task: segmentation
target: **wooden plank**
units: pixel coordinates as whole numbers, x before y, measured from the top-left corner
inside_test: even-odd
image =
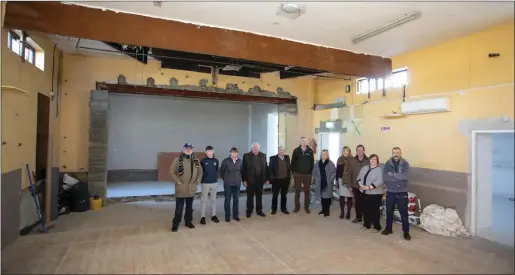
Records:
[[[210,92],[190,90],[169,89],[167,88],[151,87],[140,85],[127,85],[103,83],[97,83],[97,90],[103,90],[116,93],[135,94],[150,95],[171,96],[189,98],[222,100],[244,102],[266,103],[275,104],[296,104],[297,100],[294,98],[283,98],[277,97],[257,96],[245,94],[236,94],[226,93]]]
[[[120,13],[55,2],[13,2],[8,2],[4,23],[6,27],[74,37],[145,46],[164,49],[174,50],[271,63],[324,71],[352,76],[377,77],[383,77],[391,73],[391,60],[383,57],[355,53],[348,51],[311,45],[270,37],[238,31],[203,26],[199,28],[195,25],[175,21],[160,19],[125,13]]]

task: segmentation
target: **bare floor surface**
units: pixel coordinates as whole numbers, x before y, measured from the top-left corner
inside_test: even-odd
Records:
[[[60,217],[55,223],[56,227],[51,233],[20,237],[15,244],[2,250],[2,273],[74,274],[85,273],[151,273],[155,274],[186,273],[275,273],[279,274],[378,273],[409,273],[514,274],[513,249],[474,239],[458,239],[435,236],[418,229],[412,229],[413,240],[409,242],[401,240],[399,226],[395,225],[393,235],[387,236],[360,230],[360,226],[338,218],[339,210],[336,204],[332,207],[332,215],[326,219],[317,215],[319,206],[314,206],[312,214],[269,215],[265,218],[254,216],[247,220],[241,212],[241,222],[199,224],[200,199],[194,201],[194,222],[197,228],[189,229],[182,225],[177,233],[170,233],[174,202],[140,202],[115,204],[98,211],[72,214]],[[223,199],[218,199],[218,217],[223,221]],[[264,196],[265,211],[269,209],[270,196]],[[240,210],[244,210],[245,197],[240,198]],[[289,197],[290,210],[293,198]]]

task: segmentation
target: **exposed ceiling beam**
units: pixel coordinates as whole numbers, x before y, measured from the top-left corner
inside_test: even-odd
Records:
[[[322,73],[325,73],[321,71],[319,71],[309,70],[297,68],[293,68],[288,70],[283,70],[279,72],[280,79],[283,79],[294,78],[309,75],[314,75]]]
[[[284,98],[276,97],[258,96],[250,95],[246,93],[238,94],[224,93],[201,91],[187,90],[171,89],[155,87],[151,87],[140,85],[128,85],[97,82],[96,85],[96,90],[104,90],[116,93],[135,94],[150,95],[169,96],[189,98],[204,99],[220,100],[244,102],[280,104],[296,104],[297,100],[294,98]]]
[[[299,67],[353,76],[382,77],[391,73],[391,59],[311,45],[238,31],[208,27],[201,27],[191,24],[124,13],[120,13],[55,2],[8,2],[4,23],[6,27],[74,37],[167,49],[220,56]]]
[[[147,64],[148,60],[148,54],[149,48],[147,47],[139,47],[138,49],[128,48],[124,49],[122,45],[118,43],[108,42],[102,42],[113,48],[130,57],[144,64]]]

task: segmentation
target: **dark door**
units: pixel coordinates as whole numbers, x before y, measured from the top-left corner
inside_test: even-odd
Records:
[[[35,172],[36,176],[35,180],[36,182],[46,176],[46,172],[48,155],[49,128],[49,126],[50,98],[40,93],[38,93],[37,116],[37,126],[36,149],[36,163]]]

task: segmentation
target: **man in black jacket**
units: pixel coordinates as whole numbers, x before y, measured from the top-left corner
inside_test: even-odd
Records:
[[[268,176],[267,167],[266,154],[259,151],[260,147],[259,143],[255,142],[252,146],[251,152],[245,153],[243,157],[242,166],[242,177],[243,183],[246,188],[247,198],[246,218],[250,218],[254,209],[254,195],[256,198],[256,214],[260,216],[265,217],[262,207],[262,197],[263,187],[265,183],[268,183],[267,174]]]
[[[308,142],[307,138],[303,137],[301,139],[301,145],[294,150],[292,154],[291,169],[294,178],[295,184],[295,203],[294,214],[300,210],[300,192],[303,186],[304,194],[304,206],[306,213],[310,213],[309,207],[310,203],[310,191],[312,176],[312,172],[314,165],[314,154],[312,150],[307,146]]]
[[[287,195],[290,183],[291,176],[290,163],[289,155],[285,155],[285,151],[283,147],[279,145],[278,150],[278,154],[270,157],[269,167],[270,175],[269,177],[272,184],[272,189],[273,195],[272,199],[271,214],[275,215],[277,211],[278,195],[281,194],[281,212],[285,214],[289,214],[286,207],[287,201]]]

